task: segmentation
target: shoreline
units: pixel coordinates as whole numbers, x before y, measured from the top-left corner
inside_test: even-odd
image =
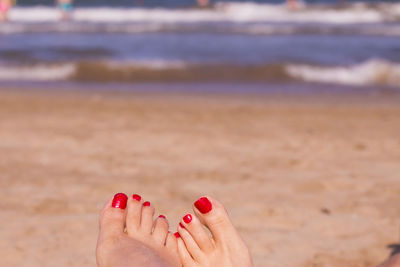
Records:
[[[303,96],[307,98],[312,97],[361,97],[384,98],[389,96],[397,98],[400,94],[399,88],[383,85],[372,85],[368,86],[352,85],[346,85],[327,83],[297,82],[298,81],[284,82],[248,82],[244,81],[232,82],[137,82],[133,83],[99,82],[89,82],[57,81],[51,82],[47,81],[41,82],[17,81],[19,82],[11,81],[7,82],[3,81],[0,84],[0,91],[41,92],[49,93],[66,92],[82,93],[86,92],[140,94],[158,94],[163,95],[172,94],[195,95],[223,95],[227,96],[232,95],[244,96],[248,95],[253,96]]]

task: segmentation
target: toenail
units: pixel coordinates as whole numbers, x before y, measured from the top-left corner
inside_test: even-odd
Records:
[[[183,221],[188,224],[189,223],[192,221],[192,217],[191,214],[187,214],[183,217]]]
[[[127,204],[127,201],[128,197],[123,193],[116,193],[114,197],[112,203],[112,207],[115,208],[125,209]]]
[[[212,209],[212,205],[210,201],[205,197],[202,197],[199,199],[194,203],[196,208],[203,214],[205,214],[211,211]]]
[[[143,206],[150,206],[151,205],[149,201],[147,201],[143,203]]]
[[[163,215],[159,215],[158,217],[164,219],[165,219],[167,218]]]
[[[175,232],[174,235],[176,238],[180,238],[181,237],[179,233],[177,232]]]
[[[141,201],[141,196],[137,194],[133,194],[132,197],[134,200]]]
[[[183,224],[180,222],[179,225],[181,228],[185,228]]]

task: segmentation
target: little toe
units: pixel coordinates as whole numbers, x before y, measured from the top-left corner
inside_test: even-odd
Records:
[[[152,233],[153,225],[153,218],[155,210],[154,209],[150,202],[147,201],[143,203],[141,211],[141,218],[140,229],[142,232],[143,233],[150,234]]]
[[[141,196],[138,195],[134,193],[128,201],[127,210],[126,225],[126,229],[129,236],[134,236],[135,234],[138,230],[140,225],[141,219],[141,213],[142,207]]]
[[[166,243],[166,239],[167,239],[169,225],[167,220],[165,216],[164,215],[160,215],[156,220],[154,228],[152,235],[154,240],[158,243],[163,245]]]
[[[236,230],[232,224],[225,209],[222,204],[208,196],[199,198],[194,204],[193,207],[194,212],[202,223],[206,225],[211,232],[215,241],[217,242],[223,240],[225,236],[237,236]]]
[[[211,238],[204,228],[200,221],[199,220],[196,216],[189,213],[184,216],[183,217],[180,225],[183,225],[184,227],[190,234],[201,250],[207,253],[213,250],[214,246],[214,245]]]
[[[100,216],[100,223],[99,221],[100,229],[100,238],[114,238],[120,235],[124,232],[126,214],[127,196],[122,193],[118,193],[113,197],[112,201],[109,201],[103,209]]]

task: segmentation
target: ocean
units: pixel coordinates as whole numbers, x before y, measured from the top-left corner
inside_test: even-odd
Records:
[[[22,1],[9,12],[9,21],[0,24],[0,83],[20,82],[31,83],[47,83],[121,84],[125,86],[140,83],[217,83],[234,84],[238,82],[245,84],[309,84],[328,85],[330,89],[340,86],[363,88],[400,88],[400,3],[376,1],[362,2],[349,2],[339,5],[334,1],[306,2],[298,10],[290,10],[280,2],[217,2],[210,8],[202,9],[192,8],[191,2],[183,1],[164,2],[144,1],[141,6],[122,1],[76,1],[76,6],[69,21],[60,21],[60,13],[51,1]]]

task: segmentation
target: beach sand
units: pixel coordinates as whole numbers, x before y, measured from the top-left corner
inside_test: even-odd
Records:
[[[399,243],[400,193],[400,104],[399,97],[387,96],[364,97],[356,96],[286,96],[196,95],[93,92],[50,92],[4,89],[0,91],[0,266],[95,266],[95,249],[98,227],[98,213],[105,201],[117,192],[137,193],[156,206],[156,214],[166,214],[174,231],[181,216],[190,211],[192,202],[205,193],[213,196],[225,204],[234,223],[250,247],[256,266],[325,266],[350,267],[375,266],[390,254],[389,244]]]

